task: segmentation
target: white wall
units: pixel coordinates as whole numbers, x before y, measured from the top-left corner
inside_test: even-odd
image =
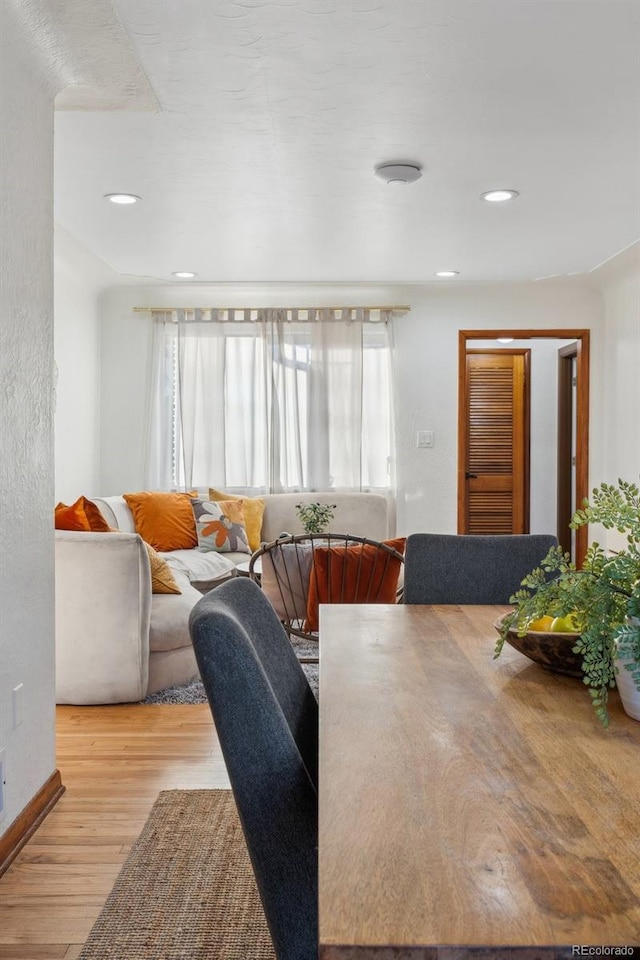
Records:
[[[57,379],[55,398],[55,500],[71,503],[82,494],[89,495],[99,493],[100,435],[100,345],[99,304],[100,290],[118,280],[117,275],[56,224],[54,250],[54,345]]]
[[[26,44],[16,26],[8,3],[0,5],[0,197],[0,277],[0,529],[0,750],[4,749],[6,804],[0,819],[0,835],[4,832],[55,770],[54,727],[54,600],[53,577],[53,422],[52,183],[51,168],[54,90],[42,73],[35,49]],[[11,690],[23,683],[23,722],[14,728]]]
[[[599,346],[601,340],[602,296],[577,278],[573,280],[496,286],[413,287],[411,313],[396,324],[397,367],[398,475],[398,526],[401,533],[419,530],[444,533],[455,532],[457,527],[457,354],[459,329],[590,328],[592,332],[591,386],[596,396],[601,392],[601,373],[598,366]],[[592,470],[600,460],[601,432],[598,413],[592,409],[590,445]],[[417,429],[433,429],[436,443],[432,450],[418,450],[414,444]]]
[[[593,274],[593,279],[603,291],[605,315],[604,362],[604,387],[602,409],[604,438],[602,471],[594,480],[594,485],[603,481],[614,483],[619,478],[640,483],[640,243],[621,255]],[[595,538],[614,549],[620,546],[619,538],[612,532],[599,531]]]
[[[423,285],[362,287],[343,285],[169,285],[145,288],[110,289],[104,297],[102,327],[102,493],[111,494],[144,486],[144,457],[143,444],[152,324],[148,315],[133,313],[132,306],[197,306],[308,305],[370,303],[411,304],[411,312],[395,322],[398,513],[398,533],[415,531],[452,532],[456,530],[457,407],[458,387],[458,329],[533,328],[589,328],[593,329],[592,386],[596,399],[601,391],[602,376],[598,363],[601,341],[602,295],[579,279],[520,285],[488,286]],[[601,442],[600,416],[597,401],[592,409],[591,468],[599,463]],[[418,429],[434,430],[434,449],[416,449],[415,437]],[[535,524],[546,525],[546,516],[534,513]]]

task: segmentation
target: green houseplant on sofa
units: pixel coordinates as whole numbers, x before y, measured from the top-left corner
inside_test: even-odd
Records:
[[[328,504],[317,502],[301,503],[297,504],[295,509],[304,529],[306,534],[319,534],[323,533],[334,516],[335,504]]]
[[[626,535],[626,548],[608,553],[596,542],[589,547],[582,569],[577,570],[560,548],[552,549],[539,567],[522,581],[522,588],[510,599],[516,608],[503,621],[495,652],[499,656],[510,628],[515,627],[522,636],[532,622],[546,615],[563,617],[572,614],[578,631],[574,651],[582,657],[583,682],[588,687],[596,714],[605,727],[609,722],[607,705],[609,689],[616,685],[616,676],[625,670],[633,681],[632,689],[640,691],[640,490],[636,484],[619,480],[616,485],[602,484],[593,491],[592,499],[574,514],[570,525],[574,530],[589,523],[599,523],[605,528]],[[624,676],[620,680],[619,687],[629,685]]]

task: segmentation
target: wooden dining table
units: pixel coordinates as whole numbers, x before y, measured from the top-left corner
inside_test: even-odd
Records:
[[[509,646],[495,660],[496,620],[508,608],[483,606],[323,605],[320,612],[319,960],[444,960],[588,956],[591,947],[640,945],[640,724],[623,713],[616,690],[610,693],[610,727],[605,730],[595,715],[588,691],[581,680],[546,671]]]

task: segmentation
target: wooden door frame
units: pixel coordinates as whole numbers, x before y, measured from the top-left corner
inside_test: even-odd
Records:
[[[493,329],[459,330],[458,343],[458,533],[464,528],[464,452],[463,444],[466,428],[464,424],[464,384],[463,379],[466,368],[467,343],[471,340],[496,340],[500,337],[511,337],[518,340],[537,339],[576,340],[577,344],[576,367],[577,388],[576,393],[576,504],[580,506],[589,493],[588,457],[589,453],[589,381],[590,331],[586,329],[518,329],[501,328]],[[579,567],[584,559],[588,544],[588,528],[585,524],[576,531],[576,561]]]
[[[573,426],[574,422],[573,399],[573,361],[577,354],[577,348],[575,343],[560,348],[558,352],[558,425],[557,446],[558,450],[557,473],[557,496],[558,538],[566,552],[571,552],[570,531],[566,525],[572,514],[573,493],[572,486]]]

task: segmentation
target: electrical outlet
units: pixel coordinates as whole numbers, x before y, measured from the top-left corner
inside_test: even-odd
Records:
[[[0,752],[0,822],[4,817],[5,809],[6,805],[5,800],[5,788],[6,784],[5,777],[5,752],[3,748]]]

